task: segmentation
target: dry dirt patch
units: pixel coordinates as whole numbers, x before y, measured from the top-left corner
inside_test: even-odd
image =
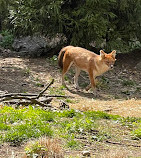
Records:
[[[86,92],[84,89],[83,83],[88,83],[89,81],[88,76],[83,76],[86,75],[82,73],[79,79],[80,84],[82,89],[78,91],[73,88],[72,79],[74,73],[68,73],[68,79],[66,82],[69,89],[63,89],[65,95],[73,96],[74,97],[73,101],[69,105],[73,108],[84,110],[99,110],[108,112],[114,114],[118,114],[122,116],[128,116],[141,117],[141,94],[140,90],[141,84],[141,79],[140,72],[135,69],[130,69],[129,67],[125,67],[121,64],[117,64],[114,70],[108,72],[98,79],[100,82],[98,89],[99,97],[94,97],[91,92]],[[42,90],[44,85],[45,85],[53,78],[56,80],[52,88],[56,89],[60,87],[61,73],[57,65],[44,58],[29,59],[25,58],[2,58],[1,56],[0,61],[0,93],[9,92],[7,93],[22,92],[20,93],[29,92],[38,93]],[[55,100],[53,103],[54,106],[58,106],[58,101]]]
[[[71,108],[77,108],[81,110],[88,110],[103,111],[113,114],[114,114],[126,117],[141,117],[141,100],[130,99],[128,100],[111,100],[107,101],[99,100],[94,100],[87,99],[83,100],[83,103],[79,103],[71,106],[73,107]]]

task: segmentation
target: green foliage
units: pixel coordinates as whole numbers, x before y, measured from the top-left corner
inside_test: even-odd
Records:
[[[104,112],[98,111],[97,112],[93,111],[86,111],[88,112],[84,112],[87,116],[92,118],[95,119],[111,119],[116,120],[120,118],[120,116],[116,115],[111,115]]]
[[[35,153],[36,154],[39,156],[37,153],[45,152],[47,149],[43,146],[38,143],[38,142],[34,142],[36,143],[32,144],[32,146],[28,147],[25,148],[26,153],[28,156],[29,157],[34,157]]]
[[[121,118],[120,121],[124,127],[125,126],[126,126],[130,128],[133,128],[135,124],[139,125],[137,124],[141,122],[141,119],[139,118],[132,117],[128,117],[126,118]]]
[[[108,89],[109,87],[109,79],[108,79],[105,77],[103,75],[96,85],[98,88]]]
[[[44,84],[43,84],[39,82],[37,82],[36,85],[38,87],[44,87]]]
[[[46,135],[51,136],[52,134],[52,132],[49,126],[48,125],[44,125],[40,122],[36,122],[36,123],[33,121],[34,122],[22,124],[12,128],[8,131],[3,139],[5,141],[11,142],[15,144],[21,143],[21,142],[30,138],[37,138],[43,135]]]
[[[55,54],[53,57],[49,59],[49,61],[52,65],[56,66],[57,64],[57,60],[58,62],[57,57]]]
[[[9,8],[10,0],[0,0],[0,32],[1,30],[6,28],[6,25],[8,20],[9,12]]]
[[[77,112],[76,114],[75,110],[71,109],[73,110],[66,110],[62,112],[64,113],[59,113],[59,116],[61,117],[74,118],[72,117],[76,116]]]
[[[123,126],[127,128],[127,129],[131,131],[131,135],[133,135],[133,138],[141,139],[141,129],[140,127],[141,119],[128,117],[126,119],[116,115],[113,115],[98,111],[98,112],[93,111],[81,112],[71,109],[72,110],[56,111],[57,112],[50,111],[46,111],[39,108],[33,108],[31,105],[27,108],[19,109],[15,109],[11,107],[5,106],[0,109],[0,141],[9,142],[15,145],[17,145],[24,141],[26,141],[31,138],[38,138],[43,136],[54,137],[60,138],[65,140],[65,146],[72,148],[77,148],[82,145],[78,138],[85,137],[91,141],[102,141],[108,139],[116,133],[111,134],[112,128],[111,124],[114,123],[114,127],[116,122],[118,126]],[[106,122],[105,125],[100,123],[99,121]],[[108,130],[106,129],[108,124]],[[110,124],[107,123],[110,122]]]
[[[141,125],[140,127],[132,132],[133,136],[133,139],[141,139]]]
[[[76,136],[72,135],[68,138],[67,144],[67,148],[68,147],[72,149],[78,149],[80,147],[80,143],[76,140],[75,141],[75,137]]]
[[[49,122],[54,122],[54,120],[55,114],[53,114],[50,112],[45,112],[40,115],[40,116],[42,120]]]
[[[51,95],[65,95],[65,92],[62,90],[66,87],[63,86],[58,87],[60,88],[55,88],[53,87],[49,89]]]
[[[39,33],[46,35],[56,35],[57,33],[61,33],[66,36],[68,40],[68,44],[77,45],[82,46],[88,48],[90,43],[94,45],[97,48],[105,48],[108,52],[112,49],[117,49],[124,52],[133,49],[140,48],[141,42],[141,31],[140,27],[141,23],[141,1],[139,0],[134,1],[130,0],[94,0],[76,0],[78,1],[71,0],[67,1],[63,0],[55,0],[57,1],[50,0],[46,1],[42,0],[17,0],[16,3],[11,4],[11,13],[10,11],[11,23],[14,28],[14,32],[18,35],[26,35],[30,34]],[[105,41],[107,45],[103,45]]]
[[[12,45],[14,38],[13,34],[9,31],[7,30],[3,31],[1,33],[3,37],[3,39],[0,43],[0,47],[1,46],[5,48],[12,48]]]
[[[0,130],[9,130],[10,128],[11,127],[3,123],[0,123]]]
[[[122,85],[125,86],[134,86],[135,85],[135,81],[131,80],[123,80]]]
[[[70,103],[76,103],[76,101],[68,98],[65,100],[65,102]]]
[[[6,107],[6,105],[4,108],[0,110],[1,115],[2,114],[0,118],[0,123],[1,121],[0,127],[5,130],[8,130],[6,134],[3,138],[4,141],[8,141],[13,143],[16,144],[28,139],[32,137],[34,138],[39,137],[43,135],[47,135],[51,136],[52,134],[52,132],[50,128],[47,123],[42,122],[45,121],[53,121],[53,116],[48,113],[44,113],[39,109],[34,110],[31,106],[28,110],[26,109],[17,110],[10,107]],[[12,124],[11,125],[11,127],[6,125],[4,127],[4,123]]]

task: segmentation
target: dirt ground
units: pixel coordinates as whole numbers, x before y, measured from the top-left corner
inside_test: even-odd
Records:
[[[84,73],[81,73],[79,80],[80,85],[81,89],[77,91],[73,86],[73,69],[68,73],[66,83],[68,88],[63,90],[64,94],[68,96],[73,96],[68,103],[71,108],[82,110],[98,110],[107,112],[113,114],[117,114],[123,116],[141,117],[141,70],[137,70],[136,66],[141,60],[141,51],[136,53],[128,54],[119,54],[114,69],[106,73],[102,76],[98,78],[97,89],[99,96],[95,97],[90,91],[88,92],[83,89],[89,82],[88,76]],[[53,59],[41,58],[33,58],[35,59],[27,58],[22,58],[18,56],[12,57],[3,56],[3,53],[0,57],[0,95],[7,93],[23,93],[27,92],[34,93],[39,93],[51,80],[53,78],[55,79],[55,83],[51,87],[56,91],[61,85],[61,73],[56,63]],[[23,151],[22,147],[17,148],[11,147],[10,149],[4,152],[10,152],[18,150],[18,153]],[[52,105],[57,107],[59,104],[59,100],[53,98]],[[0,147],[0,151],[4,151],[2,150],[5,149],[5,145]],[[50,93],[49,89],[46,93]],[[15,155],[15,157],[20,157]]]
[[[136,54],[119,54],[117,57],[117,61],[114,69],[97,78],[97,91],[99,95],[98,98],[94,96],[91,91],[85,91],[86,84],[89,84],[89,79],[87,73],[81,73],[79,78],[79,82],[81,89],[77,91],[73,86],[73,68],[68,72],[66,81],[67,89],[63,90],[66,95],[74,97],[69,105],[74,108],[84,110],[100,110],[109,112],[113,114],[118,114],[123,116],[127,116],[140,117],[141,115],[141,70],[137,70],[136,67],[137,63],[141,60],[141,52],[137,52]],[[61,85],[61,73],[56,61],[51,59],[43,58],[35,58],[35,59],[15,57],[6,57],[0,56],[0,94],[7,93],[24,93],[28,92],[35,93],[39,93],[51,80],[53,78],[55,79],[55,83],[51,86],[54,88],[54,93]],[[52,101],[53,106],[58,106],[58,104],[54,98],[53,103]],[[48,91],[45,93],[49,93]]]

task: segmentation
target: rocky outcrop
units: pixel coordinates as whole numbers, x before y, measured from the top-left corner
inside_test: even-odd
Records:
[[[59,34],[52,38],[51,38],[40,36],[30,36],[17,38],[15,39],[13,44],[12,47],[14,51],[20,52],[22,56],[26,56],[37,57],[45,55],[46,56],[53,56],[62,46],[66,41],[66,38]]]

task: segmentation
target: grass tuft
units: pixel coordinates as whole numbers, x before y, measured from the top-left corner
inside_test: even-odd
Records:
[[[29,142],[25,149],[26,153],[26,155],[28,158],[32,158],[36,156],[37,157],[52,158],[61,158],[65,157],[63,155],[63,151],[60,145],[60,143],[58,139],[52,139],[45,137],[41,137],[39,140],[35,141]]]

